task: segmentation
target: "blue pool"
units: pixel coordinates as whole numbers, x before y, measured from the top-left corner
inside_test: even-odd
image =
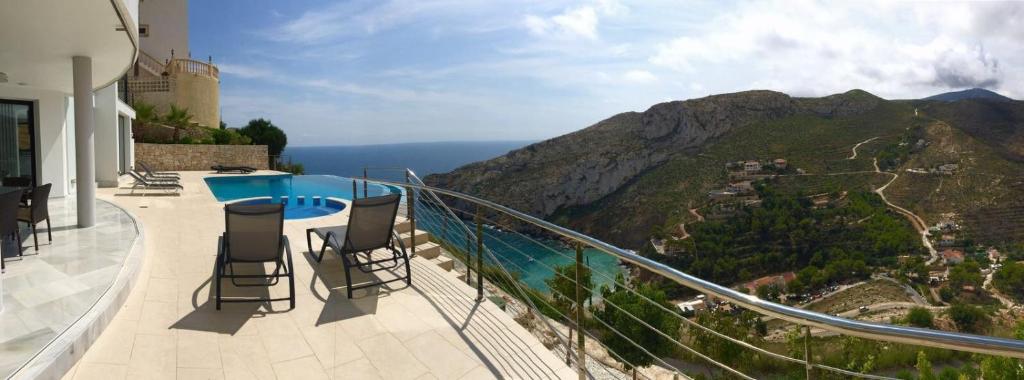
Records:
[[[230,202],[244,199],[246,203],[285,203],[285,219],[302,219],[328,215],[340,211],[345,207],[343,203],[329,200],[333,198],[352,200],[352,179],[327,175],[260,175],[258,176],[230,176],[208,177],[204,179],[216,199],[221,202]],[[369,196],[381,195],[401,190],[373,184],[368,184],[367,191]],[[359,196],[362,197],[363,185],[360,181],[358,185]]]

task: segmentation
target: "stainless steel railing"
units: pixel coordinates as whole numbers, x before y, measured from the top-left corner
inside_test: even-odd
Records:
[[[806,345],[811,327],[866,339],[1018,358],[1024,358],[1024,341],[1010,339],[850,320],[766,301],[704,280],[585,235],[486,200],[449,190],[426,186],[411,170],[387,167],[386,170],[405,170],[405,182],[364,178],[364,197],[366,182],[399,187],[406,189],[411,218],[436,229],[457,228],[467,237],[466,257],[467,272],[472,271],[472,242],[477,244],[477,275],[479,280],[484,256],[491,262],[502,263],[484,244],[479,228],[483,222],[499,226],[499,221],[483,217],[480,210],[485,209],[509,216],[575,243],[578,254],[582,246],[588,246],[710,296],[729,301],[749,310],[803,326]],[[804,358],[795,358],[765,350],[738,339],[727,336],[688,319],[679,317],[688,325],[773,358],[805,366],[809,377],[813,368],[855,377],[885,379],[889,377],[859,373],[812,362],[809,348],[805,345]],[[751,377],[701,354],[673,339],[678,346],[726,371],[743,378]],[[587,356],[581,338],[577,348],[576,362],[582,376],[586,371],[584,360]],[[476,210],[465,210],[445,204],[441,196],[456,199]],[[463,221],[469,217],[478,226],[475,232],[464,223],[452,223],[453,220]],[[571,340],[559,335],[568,352],[572,350]],[[581,322],[582,316],[563,316],[567,322]],[[414,213],[415,207],[426,208],[421,216]],[[591,336],[582,328],[578,337]],[[654,360],[668,369],[673,367],[659,360]],[[501,272],[507,275],[509,270],[501,265]],[[631,315],[640,325],[646,322]],[[609,352],[625,364],[620,355]],[[574,299],[573,295],[562,295],[569,299]],[[581,265],[578,255],[574,262]],[[576,311],[582,313],[582,307],[576,307]],[[425,212],[431,207],[434,213]],[[523,291],[524,299],[530,300]],[[607,306],[618,308],[614,303]],[[467,284],[471,276],[467,273]],[[529,305],[536,310],[537,305]]]

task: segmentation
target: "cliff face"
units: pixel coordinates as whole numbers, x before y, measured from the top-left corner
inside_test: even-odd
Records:
[[[484,197],[539,217],[548,217],[560,208],[588,204],[610,194],[641,173],[664,162],[673,155],[690,152],[711,140],[742,126],[789,116],[803,110],[798,101],[785,94],[769,91],[748,91],[683,101],[675,101],[658,104],[641,113],[631,112],[619,114],[582,130],[525,147],[494,159],[467,165],[445,174],[432,175],[425,178],[427,184]]]

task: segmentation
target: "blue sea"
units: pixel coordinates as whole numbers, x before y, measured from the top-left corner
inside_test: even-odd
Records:
[[[287,148],[283,154],[289,156],[293,162],[302,163],[307,174],[327,174],[345,177],[362,177],[365,166],[409,168],[422,178],[429,174],[447,172],[467,164],[500,156],[511,150],[528,145],[533,141],[495,141],[491,142],[448,142],[393,144],[383,145],[297,147]],[[537,239],[497,228],[486,228],[484,235],[486,244],[508,270],[519,274],[521,280],[531,287],[546,292],[550,292],[544,280],[554,276],[552,267],[574,263],[575,251],[552,240]],[[584,252],[587,262],[594,272],[592,279],[596,286],[610,284],[617,274],[623,273],[616,258],[593,249],[588,249]],[[419,227],[437,235],[446,229],[439,225],[439,218],[425,218]],[[369,171],[370,178],[401,179],[401,172]]]

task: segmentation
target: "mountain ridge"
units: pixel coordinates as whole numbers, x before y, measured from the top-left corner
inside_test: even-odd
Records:
[[[954,102],[969,99],[987,99],[999,101],[1013,101],[1015,100],[990,90],[979,88],[973,88],[964,90],[949,92],[933,95],[920,100],[928,100],[950,102]]]

